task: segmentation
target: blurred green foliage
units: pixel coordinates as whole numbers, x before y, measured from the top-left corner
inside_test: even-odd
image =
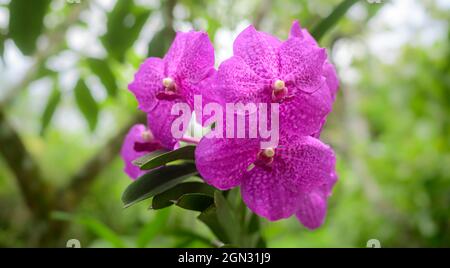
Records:
[[[80,240],[83,247],[214,247],[213,234],[197,219],[198,213],[172,207],[157,211],[147,211],[149,204],[144,202],[124,210],[120,198],[123,190],[131,183],[122,171],[124,165],[107,141],[131,121],[137,111],[136,101],[126,88],[137,68],[147,55],[162,56],[173,38],[174,30],[201,29],[206,31],[214,42],[218,56],[231,54],[228,47],[234,33],[253,22],[260,29],[285,38],[293,20],[298,19],[305,28],[317,30],[321,34],[321,22],[342,1],[334,0],[306,1],[225,1],[221,0],[135,1],[84,1],[80,4],[70,4],[63,1],[12,1],[0,1],[0,17],[7,16],[9,23],[0,26],[0,52],[5,51],[1,66],[0,107],[35,161],[41,172],[31,179],[41,179],[55,199],[65,201],[54,205],[48,215],[36,218],[25,202],[23,189],[16,183],[17,175],[0,153],[0,247],[43,246],[64,247],[67,240],[74,238]],[[450,80],[449,13],[435,1],[412,1],[432,23],[438,23],[445,28],[430,42],[419,42],[421,29],[411,33],[413,42],[404,42],[396,49],[376,52],[374,33],[381,31],[390,32],[389,27],[373,25],[382,11],[402,1],[380,5],[359,1],[325,33],[319,43],[328,49],[341,77],[341,87],[332,113],[321,137],[337,151],[339,180],[330,201],[328,217],[324,226],[313,232],[306,230],[294,218],[277,222],[262,221],[262,230],[268,247],[365,247],[367,240],[374,238],[380,240],[382,247],[450,247]],[[69,191],[77,177],[89,182],[76,198]],[[31,60],[24,70],[13,72],[14,80],[8,71],[15,61]],[[101,167],[89,166],[88,159],[100,158]],[[383,43],[395,43],[395,37],[387,35]],[[94,43],[86,42],[86,31],[93,37]],[[19,163],[24,169],[30,163]],[[9,145],[0,142],[0,148]],[[101,50],[90,50],[95,46]]]

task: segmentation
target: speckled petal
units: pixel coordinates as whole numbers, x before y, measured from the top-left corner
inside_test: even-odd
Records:
[[[313,92],[320,88],[324,79],[323,72],[323,65],[327,57],[325,49],[320,48],[316,46],[307,43],[298,38],[291,38],[282,44],[279,50],[280,64],[281,78],[287,83],[292,84],[297,88],[302,91],[309,93]]]
[[[333,100],[334,100],[338,90],[339,86],[339,82],[336,71],[335,67],[330,63],[327,61],[326,61],[323,67],[324,73],[325,79],[326,77],[326,82],[331,94]]]
[[[257,166],[248,173],[242,185],[242,193],[243,199],[249,208],[257,214],[270,220],[277,220],[289,217],[298,211],[299,204],[304,194],[312,191],[325,184],[330,176],[334,171],[335,163],[335,158],[333,152],[329,147],[313,137],[299,136],[295,135],[285,134],[279,146],[276,150],[274,160],[270,168],[266,167]]]
[[[321,226],[324,222],[326,216],[327,210],[327,202],[329,197],[331,196],[332,190],[338,178],[337,174],[333,171],[327,179],[325,183],[310,193],[304,194],[302,199],[300,201],[298,210],[296,216],[301,223],[307,228],[312,230],[317,228]]]
[[[241,191],[242,197],[247,206],[255,213],[272,221],[274,221],[289,217],[294,214],[297,210],[300,196],[298,186],[291,179],[296,169],[294,163],[285,162],[284,160],[276,160],[272,163],[274,167],[270,169],[259,166],[255,166],[246,176],[242,184]]]
[[[251,69],[240,56],[233,56],[221,64],[217,73],[216,88],[217,92],[221,95],[221,99],[223,103],[236,103],[241,102],[245,104],[250,102],[255,103],[265,102],[270,102],[271,98],[271,80],[262,78]]]
[[[313,45],[318,46],[318,44],[317,42],[307,29],[302,29],[299,22],[298,21],[294,21],[291,28],[289,36],[289,38],[299,38],[308,43]]]
[[[311,230],[315,229],[321,226],[324,222],[327,210],[327,199],[321,191],[314,191],[311,193],[306,195],[301,199],[298,211],[297,210],[296,216],[301,223],[306,227]]]
[[[320,89],[310,94],[294,89],[293,93],[294,97],[290,100],[285,102],[280,105],[280,129],[285,130],[289,132],[296,133],[308,136],[319,133],[325,121],[325,119],[331,110],[332,106],[332,98],[329,90],[324,80]]]
[[[253,26],[249,26],[239,34],[234,43],[233,48],[234,56],[240,56],[244,61],[255,73],[263,78],[272,79],[278,76],[279,64],[277,53],[278,46],[280,45],[278,41],[275,37],[271,37],[266,33],[258,32]]]
[[[172,125],[173,121],[180,116],[175,115],[171,115],[172,106],[177,102],[173,101],[159,100],[155,108],[147,113],[148,117],[148,124],[149,128],[152,132],[156,140],[160,141],[163,147],[169,149],[169,150],[173,149],[178,140],[173,137],[171,130]]]
[[[336,93],[339,87],[339,82],[336,71],[334,65],[330,63],[328,58],[323,65],[323,70],[325,78],[333,99],[334,101]],[[298,38],[314,46],[318,46],[318,43],[316,41],[306,29],[302,29],[298,21],[294,21],[293,25],[292,25],[289,38]]]
[[[214,49],[206,33],[192,31],[190,32],[178,32],[174,41],[164,59],[165,65],[165,76],[174,78],[176,81],[178,89],[191,106],[193,101],[193,95],[199,82],[212,74],[214,70]]]
[[[162,79],[164,78],[163,76],[164,64],[161,59],[152,57],[147,59],[140,67],[138,71],[135,75],[134,81],[129,85],[129,90],[133,92],[138,102],[140,109],[145,112],[151,111],[155,107],[158,102],[155,96],[157,92],[163,91]]]
[[[243,177],[247,172],[247,168],[255,161],[259,150],[259,141],[255,139],[213,138],[208,138],[204,137],[197,146],[195,154],[197,169],[206,182],[221,190],[228,190],[241,184]]]
[[[301,26],[300,25],[299,21],[295,20],[292,24],[289,36],[289,38],[304,38]]]
[[[275,153],[281,156],[286,162],[290,162],[294,164],[297,170],[292,178],[298,186],[300,191],[307,192],[327,184],[331,183],[331,177],[335,172],[335,156],[333,150],[327,145],[322,142],[318,139],[308,136],[301,136],[297,134],[287,133],[280,133],[281,138],[279,148],[278,147]]]
[[[137,142],[145,142],[142,137],[142,133],[146,130],[145,126],[141,124],[137,125],[134,125],[129,131],[126,136],[121,149],[121,153],[120,153],[125,165],[125,169],[124,170],[127,175],[133,179],[135,179],[144,174],[145,172],[139,169],[139,167],[132,165],[132,161],[148,153],[146,152],[138,152],[134,150],[134,144]]]

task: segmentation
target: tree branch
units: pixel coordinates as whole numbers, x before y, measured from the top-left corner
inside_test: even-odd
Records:
[[[9,89],[5,89],[6,94],[2,101],[0,101],[0,145],[0,152],[16,177],[17,181],[26,203],[33,215],[40,218],[47,217],[50,211],[50,203],[51,189],[44,181],[38,166],[25,147],[19,135],[7,120],[5,112],[5,107],[12,102],[14,98],[18,93],[26,88],[35,79],[39,69],[45,62],[49,56],[53,54],[57,51],[64,45],[63,41],[67,30],[71,25],[77,21],[82,11],[87,5],[83,3],[74,7],[71,11],[66,20],[55,28],[46,33],[49,45],[35,53],[33,57],[34,61],[31,67],[25,73],[24,77],[20,82]]]
[[[57,200],[56,204],[58,210],[71,211],[76,208],[79,203],[83,198],[91,185],[102,171],[106,167],[117,157],[124,139],[130,128],[135,124],[141,122],[145,122],[145,116],[143,113],[139,113],[132,118],[129,123],[124,126],[121,130],[104,145],[97,154],[87,161],[85,165],[69,180],[69,184],[58,192]]]
[[[0,153],[16,177],[19,188],[22,193],[26,204],[33,215],[37,218],[43,218],[47,217],[49,210],[49,204],[50,188],[44,181],[38,166],[32,157],[26,149],[20,137],[13,127],[8,122],[3,110],[0,108]]]
[[[89,189],[92,184],[106,167],[116,158],[118,154],[124,139],[129,130],[134,124],[145,121],[145,115],[141,113],[136,115],[114,136],[100,149],[98,153],[88,160],[80,170],[69,179],[68,185],[58,190],[52,204],[51,210],[70,212],[76,209],[79,204],[88,192]],[[39,241],[39,246],[45,247],[52,246],[61,242],[62,236],[70,225],[71,222],[54,220],[49,222],[48,226],[41,235]]]

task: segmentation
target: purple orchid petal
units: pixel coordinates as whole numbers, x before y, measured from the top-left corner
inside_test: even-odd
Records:
[[[304,38],[303,31],[300,25],[299,21],[295,20],[292,25],[291,28],[289,36],[289,38]]]
[[[155,108],[150,111],[148,111],[147,115],[149,128],[152,132],[154,136],[162,145],[164,147],[168,149],[173,149],[174,145],[177,143],[177,139],[174,138],[171,131],[172,123],[180,116],[176,115],[171,115],[171,111],[172,107],[175,102],[173,101],[159,100]]]
[[[332,99],[334,100],[338,90],[339,86],[339,81],[337,77],[336,69],[335,68],[332,64],[327,61],[326,61],[323,67],[324,69],[324,77],[325,75],[327,85],[331,93]]]
[[[311,94],[305,93],[299,90],[296,90],[294,97],[280,105],[280,129],[295,133],[301,134],[307,136],[319,133],[325,121],[325,119],[331,110],[333,101],[327,86],[323,81],[322,87]]]
[[[145,171],[140,170],[140,168],[132,164],[132,161],[148,153],[148,151],[143,151],[139,152],[134,149],[135,143],[138,142],[142,143],[146,142],[143,138],[142,134],[146,129],[145,125],[139,124],[140,125],[135,125],[131,128],[126,136],[123,144],[121,150],[121,156],[125,164],[125,168],[124,170],[127,175],[133,179],[137,178],[145,173]]]
[[[221,190],[225,190],[233,188],[241,184],[243,178],[248,168],[256,159],[259,149],[259,141],[255,139],[209,138],[203,137],[197,147],[195,154],[197,169],[206,182]]]
[[[172,76],[178,73],[178,67],[183,60],[187,48],[192,39],[191,38],[192,34],[190,32],[184,33],[186,32],[176,32],[176,36],[171,45],[169,49],[165,55],[163,59],[165,63],[164,68],[164,74],[167,76]]]
[[[289,217],[298,211],[298,207],[304,194],[309,193],[327,183],[331,174],[333,174],[335,166],[335,159],[333,151],[326,145],[312,137],[285,134],[279,148],[276,149],[275,156],[272,164],[268,167],[255,166],[251,171],[247,173],[242,185],[242,193],[243,199],[249,208],[257,214],[270,220],[277,220]]]
[[[327,199],[322,192],[318,191],[314,191],[311,193],[306,195],[301,199],[299,207],[296,216],[302,224],[306,227],[311,230],[315,229],[321,226],[324,222],[327,210]]]
[[[277,50],[280,42],[274,37],[272,37],[265,33],[258,32],[253,26],[249,26],[239,34],[234,43],[233,48],[234,55],[241,57],[248,66],[258,75],[263,78],[270,79],[278,76],[279,64]]]
[[[307,192],[330,183],[330,177],[335,173],[335,163],[336,161],[334,152],[329,146],[323,143],[318,139],[308,136],[301,136],[289,133],[282,133],[281,136],[285,138],[280,141],[280,147],[277,151],[283,159],[287,159],[294,163],[300,169],[294,178],[297,184],[302,192]]]
[[[265,32],[258,31],[258,32],[270,45],[271,49],[277,51],[282,44],[282,41],[276,37]]]
[[[202,32],[196,32],[192,31],[187,33],[179,32],[177,33],[176,37],[164,59],[165,65],[165,76],[174,78],[177,84],[177,88],[184,97],[187,102],[192,106],[193,102],[193,96],[196,92],[196,84],[211,75],[214,68],[214,49],[206,33]]]
[[[162,92],[164,89],[161,81],[164,77],[163,73],[164,65],[163,61],[158,58],[149,58],[141,65],[138,71],[135,76],[134,81],[129,85],[129,89],[133,92],[138,102],[140,109],[145,112],[148,112],[154,109],[158,102],[155,96],[158,92]]]
[[[298,187],[288,178],[295,175],[296,166],[281,160],[275,160],[272,164],[272,168],[267,168],[256,165],[247,175],[242,184],[241,189],[242,198],[248,207],[255,213],[272,221],[274,221],[292,216],[297,210],[299,199]]]
[[[264,103],[271,102],[271,80],[262,78],[244,62],[242,58],[238,56],[234,56],[223,62],[220,66],[217,75],[217,82],[216,89],[221,95],[223,103],[236,103],[241,102],[245,104],[250,102],[255,103],[263,102]]]
[[[338,176],[335,170],[330,176],[329,180],[328,181],[324,186],[324,190],[323,190],[327,197],[330,197],[332,193],[332,189],[333,189],[338,180]]]
[[[298,21],[294,21],[291,27],[289,38],[299,38],[306,42],[315,46],[319,46],[317,42],[307,29],[302,29],[299,22]]]
[[[299,207],[296,216],[302,224],[306,227],[311,230],[318,228],[322,225],[325,219],[327,210],[327,203],[328,199],[331,195],[332,190],[338,178],[336,172],[333,171],[327,179],[326,183],[321,186],[317,189],[308,194],[304,195],[299,204]]]
[[[180,102],[187,102],[192,109],[194,94],[200,94],[200,90],[197,85],[203,80],[214,74],[214,51],[206,33],[192,31],[187,33],[178,33],[168,52],[163,60],[156,58],[150,58],[141,66],[129,88],[135,95],[139,104],[139,108],[148,114],[149,126],[155,137],[166,148],[172,149],[177,142],[171,132],[171,128],[173,121],[178,117],[170,114],[173,104]],[[165,88],[164,83],[167,83]]]
[[[336,94],[339,87],[339,82],[336,71],[334,65],[330,63],[328,58],[323,65],[323,70],[325,78],[333,99],[334,100]],[[302,29],[298,21],[294,21],[293,25],[292,25],[290,33],[289,38],[298,38],[309,44],[314,46],[318,46],[318,44],[312,36],[306,29]]]
[[[282,44],[279,51],[281,76],[286,83],[291,83],[298,89],[308,93],[312,93],[321,87],[324,80],[323,73],[323,66],[327,56],[325,50],[307,43],[298,38],[291,38]]]

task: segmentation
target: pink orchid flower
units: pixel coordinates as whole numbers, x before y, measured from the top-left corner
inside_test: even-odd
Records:
[[[126,136],[120,152],[122,158],[125,164],[124,172],[132,179],[136,179],[146,173],[148,171],[142,170],[137,166],[133,165],[132,161],[147,154],[159,149],[163,149],[162,144],[155,139],[152,133],[145,125],[141,124],[135,124],[129,131]]]
[[[320,131],[326,117],[331,110],[334,97],[338,85],[334,68],[327,60],[327,54],[325,49],[319,47],[309,34],[300,28],[298,22],[294,22],[289,38],[283,42],[266,33],[257,31],[252,25],[247,28],[235,39],[233,50],[235,54],[220,65],[217,75],[213,94],[224,103],[271,103],[276,102],[280,103],[280,128],[303,135],[313,135]],[[205,95],[211,93],[205,91]]]
[[[193,99],[195,94],[199,94],[198,84],[203,80],[210,76],[214,71],[214,49],[206,33],[190,31],[186,33],[178,32],[175,39],[166,55],[163,59],[153,57],[148,59],[142,64],[129,88],[134,94],[138,101],[140,109],[148,114],[149,122],[149,128],[157,139],[166,147],[173,147],[177,141],[171,133],[171,124],[179,115],[171,115],[171,110],[174,103],[181,102],[187,103],[193,110]]]
[[[260,149],[260,139],[224,138],[202,138],[196,150],[196,164],[199,172],[208,184],[222,190],[227,190],[241,185],[241,193],[244,201],[249,208],[258,215],[273,221],[289,217],[295,214],[304,225],[311,229],[317,228],[323,223],[326,213],[328,197],[337,178],[335,171],[335,157],[333,151],[326,145],[314,137],[296,135],[289,132],[281,135],[280,145],[276,148]]]

